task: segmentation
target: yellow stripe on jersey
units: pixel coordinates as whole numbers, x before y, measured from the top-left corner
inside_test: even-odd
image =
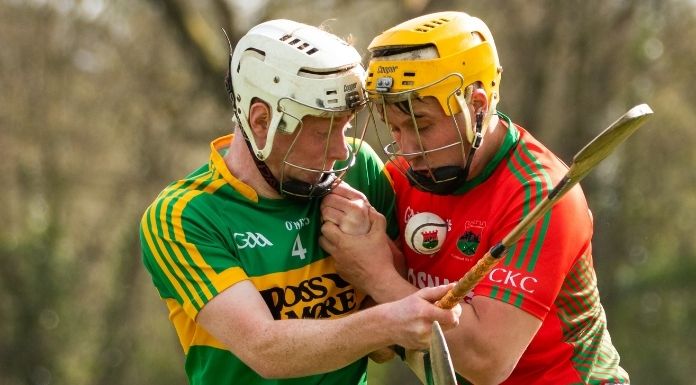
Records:
[[[206,274],[211,278],[211,282],[219,294],[220,293],[234,284],[244,280],[248,279],[246,272],[240,267],[232,267],[227,269],[219,274]]]
[[[161,191],[157,198],[157,200],[158,200],[163,197],[170,193],[172,191],[177,189],[181,186],[187,181],[185,180],[180,180],[167,187],[162,191]]]
[[[220,173],[225,181],[246,198],[254,202],[258,202],[258,194],[253,188],[233,176],[227,167],[223,158],[219,152],[224,147],[229,146],[234,136],[233,133],[219,138],[211,142],[211,161],[216,171]]]
[[[190,280],[186,279],[182,269],[186,270],[192,278],[196,275],[189,263],[185,259],[178,245],[174,241],[182,238],[180,231],[181,222],[180,217],[177,224],[175,213],[177,203],[175,203],[175,208],[173,209],[172,216],[174,239],[169,239],[169,226],[167,222],[168,215],[167,212],[169,206],[174,199],[178,202],[186,197],[186,193],[180,199],[174,196],[165,197],[162,201],[159,220],[162,228],[163,239],[167,240],[174,256],[167,252],[164,244],[159,245],[164,257],[175,271],[177,276],[181,278],[193,299],[184,293],[179,293],[180,297],[186,301],[186,299],[197,302],[200,307],[206,302],[200,295],[199,291]],[[194,196],[199,195],[201,191],[195,192],[194,190],[193,194],[187,193],[191,195],[186,203]],[[190,313],[193,318],[197,311],[195,307],[186,309],[195,311]],[[209,298],[211,294],[208,290],[205,293]],[[159,238],[157,242],[162,242]],[[181,211],[177,214],[181,215]]]
[[[178,181],[167,188],[159,195],[160,209],[159,218],[157,218],[155,205],[150,207],[149,212],[150,226],[145,215],[141,224],[148,231],[144,231],[146,240],[155,260],[170,282],[183,302],[183,310],[193,318],[197,315],[199,308],[212,298],[213,294],[198,272],[199,270],[216,288],[230,282],[235,277],[240,275],[231,276],[229,272],[223,272],[220,276],[205,261],[195,246],[187,241],[183,231],[181,215],[189,202],[202,193],[213,193],[226,184],[223,179],[214,180],[200,190],[196,190],[203,182],[210,181],[211,172],[200,176],[184,189],[180,188],[187,180]],[[151,237],[153,233],[158,233],[156,222],[161,226],[161,237]],[[184,250],[194,262],[189,264],[184,255]],[[172,211],[168,215],[168,207],[173,204]],[[171,219],[171,230],[167,218]],[[170,233],[174,235],[174,239],[169,238]],[[170,248],[170,253],[166,246]]]
[[[141,220],[141,227],[144,229],[143,234],[150,250],[161,270],[163,272],[178,294],[182,299],[187,298],[184,288],[179,283],[175,276],[173,276],[165,264],[161,255],[160,255],[152,237],[152,230],[148,224],[148,216],[147,214],[149,211],[150,219],[154,224],[155,220],[155,209],[152,205]],[[196,309],[195,309],[190,301],[185,301],[185,310],[190,314],[195,314]],[[164,250],[164,245],[158,236],[157,241],[160,250]],[[177,274],[180,274],[177,267],[174,264],[173,268],[177,270]]]
[[[268,274],[260,276],[255,276],[249,277],[259,291],[283,285],[296,286],[302,282],[312,277],[320,276],[324,273],[334,273],[336,272],[332,258],[327,257],[320,260],[293,270],[283,271]]]
[[[203,188],[203,190],[194,190],[184,193],[174,204],[171,214],[171,220],[173,228],[174,238],[177,242],[176,243],[182,245],[189,256],[193,261],[193,266],[188,262],[179,247],[172,247],[180,265],[184,267],[190,276],[197,281],[198,290],[194,290],[194,296],[199,302],[201,306],[212,298],[213,294],[194,269],[194,266],[202,272],[210,282],[215,281],[217,275],[212,268],[204,259],[195,245],[187,241],[184,233],[182,219],[182,214],[187,204],[197,196],[203,193],[212,193],[227,183],[221,179],[212,182]],[[162,210],[161,214],[163,234],[168,234],[167,227],[166,210]],[[206,297],[203,299],[199,298],[199,293]],[[191,315],[194,319],[197,311]],[[187,281],[187,285],[194,285]]]
[[[169,318],[173,324],[183,350],[187,355],[191,346],[208,346],[227,350],[227,347],[197,324],[187,313],[176,300],[171,298],[165,300],[169,313]]]

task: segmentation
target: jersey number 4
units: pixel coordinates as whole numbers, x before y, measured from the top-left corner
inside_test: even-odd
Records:
[[[305,259],[307,251],[307,249],[303,247],[301,239],[299,234],[298,234],[295,240],[292,251],[292,256],[298,257],[301,259]]]

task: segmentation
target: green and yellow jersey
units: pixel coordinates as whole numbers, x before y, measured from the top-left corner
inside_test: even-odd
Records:
[[[366,362],[365,357],[335,372],[301,378],[282,380],[264,380],[195,322],[197,313],[218,293],[243,280],[250,280],[255,285],[275,319],[310,318],[334,318],[356,312],[365,296],[336,273],[332,260],[318,245],[321,224],[320,201],[300,202],[284,199],[265,199],[230,173],[222,158],[231,140],[231,135],[212,141],[210,163],[164,189],[146,211],[141,219],[141,240],[143,261],[161,297],[168,307],[170,317],[186,356],[186,372],[191,384],[304,384],[366,384]],[[371,204],[388,218],[393,216],[394,195],[382,163],[369,146],[364,142],[356,158],[356,164],[344,175],[344,180],[367,196]],[[397,231],[395,222],[391,221],[390,232],[393,237]]]

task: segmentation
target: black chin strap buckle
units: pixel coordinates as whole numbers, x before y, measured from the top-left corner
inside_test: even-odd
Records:
[[[472,149],[478,149],[483,141],[482,127],[483,123],[483,117],[484,115],[482,111],[476,112],[476,125],[474,129],[474,137],[472,143]]]
[[[481,132],[479,131],[475,132],[475,133],[473,141],[472,146],[473,149],[477,149],[479,148],[483,141],[483,136]]]

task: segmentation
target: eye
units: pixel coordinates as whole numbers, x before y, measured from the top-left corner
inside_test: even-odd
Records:
[[[424,120],[417,120],[415,123],[419,132],[423,131],[433,126],[431,121],[427,119],[422,119]]]

